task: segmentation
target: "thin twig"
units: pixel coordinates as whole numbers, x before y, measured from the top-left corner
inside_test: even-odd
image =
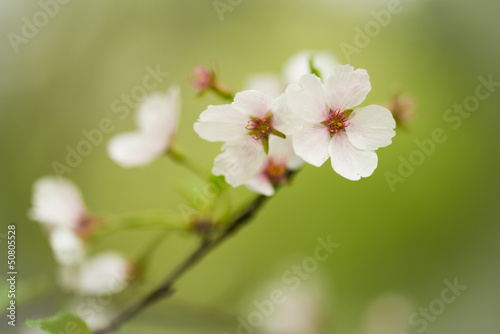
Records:
[[[117,330],[121,325],[146,308],[160,300],[168,298],[174,293],[173,285],[179,278],[221,243],[236,232],[250,220],[267,201],[269,197],[263,195],[259,195],[241,212],[232,219],[229,225],[223,232],[213,239],[203,239],[202,243],[195,249],[191,255],[182,262],[175,270],[170,273],[160,285],[145,297],[120,313],[105,327],[94,331],[94,334],[105,334]],[[293,176],[294,172],[288,173],[288,180]]]
[[[160,285],[148,295],[137,303],[126,309],[111,321],[109,325],[94,332],[96,334],[102,334],[110,332],[119,328],[123,323],[131,318],[145,308],[161,299],[170,297],[174,293],[173,285],[179,277],[183,275],[186,271],[192,267],[215,247],[239,229],[245,222],[249,220],[264,203],[268,197],[260,195],[253,201],[243,213],[236,217],[226,230],[216,238],[212,240],[204,240],[193,253],[178,266],[164,281],[161,285]]]

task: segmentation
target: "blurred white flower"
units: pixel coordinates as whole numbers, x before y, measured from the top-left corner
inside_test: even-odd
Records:
[[[249,76],[244,87],[251,90],[257,90],[268,94],[272,96],[276,97],[283,93],[287,85],[291,83],[297,83],[302,75],[311,73],[310,63],[311,57],[314,68],[318,70],[322,76],[330,74],[335,66],[339,64],[332,53],[325,51],[304,50],[294,54],[285,62],[281,77],[274,73],[259,73]]]
[[[67,266],[71,266],[76,265],[82,262],[85,256],[84,239],[98,223],[97,219],[93,218],[87,211],[79,189],[71,181],[61,178],[49,177],[45,177],[36,181],[33,188],[32,207],[29,213],[30,218],[39,222],[49,231],[50,244],[57,262],[62,265]]]
[[[405,333],[410,327],[409,319],[413,310],[412,303],[404,296],[394,293],[386,293],[373,300],[366,311],[363,321],[363,328],[362,333],[367,334],[396,334]]]
[[[179,90],[178,86],[172,86],[168,91],[166,95],[154,94],[150,95],[139,105],[136,120],[138,131],[121,134],[114,137],[108,142],[108,152],[111,158],[119,165],[126,168],[139,166],[147,164],[159,156],[167,152],[171,144],[177,128],[180,105]]]
[[[287,172],[295,170],[302,166],[304,161],[294,153],[290,136],[285,139],[274,136],[271,136],[269,143],[269,152],[265,160],[260,167],[258,174],[251,179],[245,184],[248,189],[267,196],[272,196],[275,191],[274,186],[282,184],[287,182]]]
[[[266,73],[258,73],[250,75],[247,79],[245,83],[245,88],[249,90],[256,90],[267,94],[271,96],[276,97],[282,94],[285,89],[287,84],[282,80],[280,76],[271,72]]]
[[[319,71],[322,76],[329,76],[335,67],[340,64],[339,62],[332,53],[325,51],[304,50],[297,53],[288,59],[284,66],[283,73],[285,82],[290,83],[297,83],[304,74],[311,74],[310,64],[310,60],[312,56],[313,67]]]
[[[363,69],[355,69],[349,65],[338,65],[326,80],[324,85],[318,77],[312,74],[302,76],[298,84],[292,84],[287,88],[286,93],[289,108],[302,122],[301,128],[293,134],[293,144],[295,153],[309,163],[319,167],[330,157],[333,169],[342,176],[351,180],[358,180],[362,177],[367,177],[371,175],[377,166],[377,156],[374,150],[391,144],[391,139],[395,134],[395,121],[390,111],[384,107],[373,105],[351,110],[363,101],[371,88],[368,73]]]
[[[30,218],[39,222],[50,228],[64,228],[76,230],[78,226],[87,215],[86,208],[79,189],[70,181],[62,178],[50,177],[45,177],[36,181],[33,188],[32,207],[30,211]]]
[[[131,278],[132,271],[132,267],[129,261],[119,254],[114,252],[108,252],[106,253],[99,254],[85,261],[80,269],[80,273],[78,289],[81,294],[97,295],[103,293],[117,293],[123,290]]]
[[[132,279],[133,267],[132,263],[116,252],[106,252],[94,256],[84,260],[80,265],[74,266],[61,266],[59,269],[59,282],[66,290],[73,291],[81,295],[89,295],[112,294],[122,291]]]
[[[322,332],[322,328],[323,323],[321,306],[316,297],[307,291],[286,292],[284,296],[285,300],[282,304],[277,305],[275,311],[269,319],[263,324],[263,333],[268,334],[318,334]]]

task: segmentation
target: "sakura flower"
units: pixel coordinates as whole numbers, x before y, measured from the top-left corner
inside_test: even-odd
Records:
[[[133,271],[133,267],[131,263],[118,253],[112,252],[99,254],[87,259],[78,266],[64,266],[60,267],[59,276],[59,282],[65,289],[76,292],[81,295],[95,295],[117,293],[123,290],[132,279],[131,275]]]
[[[270,138],[269,147],[269,153],[260,168],[258,174],[248,181],[245,185],[251,190],[267,196],[272,196],[275,191],[275,186],[286,183],[288,171],[292,171],[298,169],[303,165],[304,161],[293,152],[292,141],[289,137],[285,139],[274,136]]]
[[[229,105],[209,106],[200,116],[198,121],[194,125],[194,129],[201,138],[210,141],[222,141],[227,143],[223,146],[224,152],[215,159],[213,174],[226,176],[226,181],[234,187],[241,185],[255,175],[265,158],[269,146],[269,138],[273,135],[283,137],[292,129],[292,119],[285,114],[286,103],[283,95],[274,99],[261,91],[242,91],[236,95],[233,103]]]
[[[132,268],[131,263],[117,253],[112,252],[108,252],[93,257],[84,262],[80,270],[79,284],[78,289],[81,294],[86,294],[97,295],[103,293],[117,293],[123,290],[131,278]]]
[[[390,111],[383,107],[375,105],[352,109],[364,100],[371,88],[368,73],[363,69],[355,69],[349,65],[338,65],[326,80],[324,85],[318,77],[312,74],[302,76],[298,84],[292,84],[287,88],[286,93],[289,108],[302,122],[301,128],[294,133],[293,142],[295,153],[309,163],[319,167],[330,157],[333,169],[342,176],[351,180],[358,180],[362,177],[367,177],[371,175],[377,166],[377,156],[374,150],[391,144],[391,139],[395,134],[395,121]]]
[[[62,265],[75,265],[82,262],[84,257],[84,240],[100,222],[89,213],[86,208],[79,189],[70,181],[62,178],[49,177],[45,177],[36,181],[33,188],[32,208],[29,214],[32,219],[40,222],[49,231],[50,243],[56,261]]]
[[[266,155],[262,146],[262,143],[256,140],[241,140],[224,144],[222,147],[223,152],[216,157],[214,161],[214,165],[211,172],[215,175],[223,175],[227,183],[234,187],[237,187],[247,182],[255,176],[266,159]]]
[[[266,334],[316,334],[324,332],[322,303],[317,296],[306,289],[306,291],[286,291],[283,296],[284,302],[277,306],[276,309],[263,325],[262,332]]]
[[[64,228],[76,230],[80,224],[85,225],[88,219],[85,205],[80,192],[76,186],[68,180],[62,178],[50,177],[45,177],[36,181],[33,188],[33,196],[32,201],[33,207],[30,212],[30,217],[50,228]]]
[[[80,238],[86,238],[99,223],[98,219],[92,216],[87,210],[79,189],[70,181],[63,178],[49,177],[45,177],[36,181],[33,188],[32,208],[29,214],[32,219],[38,221],[50,231],[62,229],[70,230]]]
[[[326,51],[320,51],[304,50],[293,55],[285,62],[281,76],[274,73],[260,73],[252,75],[247,79],[245,87],[248,89],[261,91],[270,95],[276,97],[283,93],[287,85],[291,83],[297,83],[302,75],[311,73],[310,62],[312,58],[312,66],[319,71],[321,75],[328,75],[339,62],[335,58],[332,54]]]
[[[157,94],[153,94],[149,96],[139,105],[136,117],[136,122],[138,126],[138,131],[121,134],[114,137],[109,141],[108,148],[108,152],[111,158],[119,165],[126,168],[139,166],[147,164],[159,156],[167,152],[169,149],[177,128],[179,108],[180,108],[179,89],[177,86],[172,86],[168,91],[166,95]]]

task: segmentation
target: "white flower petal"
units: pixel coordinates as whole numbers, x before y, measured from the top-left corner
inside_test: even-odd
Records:
[[[227,183],[234,187],[237,187],[247,182],[258,173],[266,157],[262,143],[249,137],[247,139],[229,144],[225,144],[222,148],[224,152],[218,155],[215,159],[212,171],[213,175],[224,175]]]
[[[355,70],[351,65],[337,65],[334,69],[331,75],[326,79],[325,86],[327,97],[328,106],[333,110],[341,109],[343,110],[352,108],[362,103],[371,89],[371,85],[369,80],[369,76],[366,70],[362,69]]]
[[[331,53],[323,51],[315,51],[307,50],[296,53],[284,64],[283,73],[286,82],[291,83],[298,82],[302,75],[311,73],[309,61],[310,63],[311,55],[313,58],[313,66],[319,71],[322,76],[326,76],[332,72],[334,67],[339,64],[339,63]]]
[[[141,135],[148,140],[150,144],[161,148],[166,151],[170,145],[176,131],[178,122],[178,116],[180,107],[179,88],[173,85],[169,90],[166,95],[156,94],[149,95],[139,106],[137,114],[137,121]]]
[[[55,258],[58,263],[62,265],[69,266],[76,265],[80,264],[83,260],[85,255],[84,246],[82,241],[71,229],[65,228],[58,228],[50,232],[50,244],[53,250]]]
[[[307,124],[303,126],[301,130],[296,132],[293,137],[293,147],[297,155],[310,164],[319,167],[328,159],[328,146],[331,139],[330,133],[325,125],[319,124]]]
[[[291,170],[295,170],[299,168],[304,164],[304,160],[295,154],[293,147],[292,136],[289,136],[285,139],[275,136],[271,136],[269,142],[269,149],[268,158],[275,158],[283,160],[287,162],[287,169]]]
[[[243,114],[231,105],[222,105],[218,106],[210,106],[200,114],[198,122],[194,124],[194,131],[202,138],[208,141],[231,141],[245,136],[248,132],[246,128],[249,117]]]
[[[255,90],[260,91],[272,97],[276,97],[283,93],[285,88],[282,84],[279,77],[273,73],[258,73],[260,74],[255,74],[249,77],[246,81],[245,87],[249,90]]]
[[[166,95],[156,94],[151,94],[139,105],[136,119],[139,129],[137,132],[132,132],[115,136],[108,142],[108,152],[111,158],[117,163],[123,167],[135,167],[149,163],[163,153],[167,152],[177,128],[179,109],[180,109],[179,88],[173,85],[169,90]]]
[[[79,289],[80,293],[85,294],[96,295],[106,293],[116,293],[122,291],[125,287],[130,279],[130,266],[129,262],[117,253],[110,252],[95,256],[84,263],[81,269],[79,284]]]
[[[252,191],[259,193],[266,196],[270,196],[274,195],[275,191],[273,186],[269,180],[266,176],[261,174],[251,179],[247,182],[245,184],[246,187]]]
[[[268,112],[272,110],[273,104],[273,98],[266,94],[260,91],[254,90],[248,90],[237,93],[232,106],[237,109],[244,114],[251,117],[264,118]]]
[[[332,139],[328,148],[331,159],[332,167],[338,174],[350,180],[358,180],[362,177],[367,177],[371,175],[377,166],[378,159],[376,154],[374,151],[364,150],[360,150],[354,147],[349,141],[346,134],[342,132],[338,132]]]
[[[383,107],[374,105],[364,107],[355,109],[350,116],[348,120],[350,124],[346,129],[346,132],[350,142],[358,149],[369,150],[373,150],[390,145],[392,141],[391,138],[395,136],[396,132],[392,129],[396,128],[396,123],[390,111]]]
[[[148,96],[140,103],[136,117],[138,126],[141,132],[148,136],[158,136],[164,138],[171,138],[176,129],[178,121],[178,116],[180,108],[180,91],[178,86],[172,86],[168,91],[166,95],[155,93]]]
[[[108,153],[113,160],[122,167],[127,168],[140,166],[148,164],[162,154],[166,153],[166,149],[162,143],[158,141],[152,141],[147,138],[145,138],[143,134],[139,132],[132,132],[118,135],[112,138],[108,143]]]
[[[304,75],[303,81],[308,91],[305,91],[303,87],[297,84],[290,84],[287,88],[285,93],[287,99],[288,107],[292,113],[301,119],[313,123],[319,123],[325,120],[328,116],[329,111],[324,99],[322,96],[324,89],[320,81],[320,86],[317,85],[319,79],[313,75]],[[316,86],[320,91],[313,91],[312,87]]]
[[[85,205],[78,189],[73,183],[68,180],[61,178],[49,177],[45,177],[36,181],[34,185],[32,203],[33,207],[30,212],[30,217],[34,220],[41,222],[41,223],[59,227],[75,228],[80,218],[85,215],[86,211]]]
[[[273,112],[273,120],[272,124],[273,128],[281,132],[286,135],[292,134],[299,129],[302,125],[302,120],[295,115],[289,109],[287,101],[286,94],[281,94],[280,96],[274,99],[272,108]]]

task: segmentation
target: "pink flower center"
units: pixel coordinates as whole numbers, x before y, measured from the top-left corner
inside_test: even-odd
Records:
[[[270,157],[264,168],[263,173],[273,185],[282,184],[286,179],[287,164],[286,159],[278,159]]]
[[[321,123],[324,125],[329,129],[331,136],[334,136],[337,132],[342,131],[349,125],[347,117],[344,112],[339,109],[334,111],[330,110],[330,112],[327,119]]]
[[[258,118],[252,119],[247,122],[246,129],[249,130],[249,135],[256,140],[260,140],[260,139],[268,137],[271,133],[272,131],[271,120],[270,116],[266,118]]]

